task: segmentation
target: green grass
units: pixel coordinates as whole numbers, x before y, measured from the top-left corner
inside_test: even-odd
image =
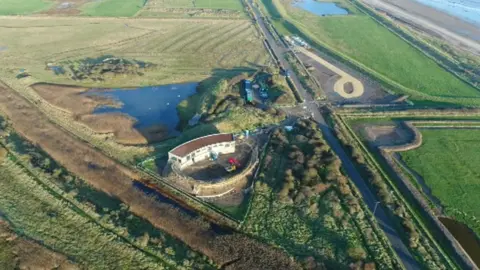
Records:
[[[0,190],[2,194],[0,198],[0,210],[12,224],[16,232],[41,242],[45,246],[61,251],[74,261],[92,269],[125,269],[129,268],[146,269],[162,269],[164,263],[141,252],[123,241],[119,237],[98,225],[76,211],[56,197],[41,187],[30,177],[11,161],[7,160],[0,168]]]
[[[1,19],[1,24],[12,28],[1,28],[2,46],[9,48],[1,53],[0,64],[5,68],[0,71],[0,77],[8,82],[9,76],[15,84],[19,82],[15,77],[19,68],[24,68],[32,75],[31,79],[46,82],[66,84],[81,84],[86,86],[105,87],[141,86],[200,81],[212,76],[220,77],[257,68],[268,61],[268,55],[251,22],[243,20],[192,21],[188,20],[149,20],[99,19],[98,23],[90,24],[88,18],[60,18],[56,20],[42,19],[32,21],[10,17]],[[113,55],[120,58],[134,59],[155,64],[157,68],[144,72],[143,76],[116,76],[101,82],[87,81],[77,82],[65,76],[56,75],[50,70],[45,69],[45,62],[75,61],[89,57],[96,58],[105,55]],[[34,25],[43,25],[40,30]],[[14,75],[7,70],[15,70]],[[37,49],[31,50],[31,45]]]
[[[145,4],[145,0],[105,0],[101,1],[93,1],[82,6],[82,15],[93,16],[123,17],[130,17],[136,14]]]
[[[475,104],[480,104],[480,92],[440,67],[435,62],[376,22],[371,18],[359,12],[352,7],[348,8],[355,14],[346,16],[319,17],[297,8],[292,7],[289,0],[263,0],[264,5],[272,17],[277,20],[275,24],[282,26],[278,29],[285,34],[293,33],[298,35],[299,31],[311,41],[334,50],[341,54],[346,56],[371,69],[382,76],[411,90],[410,92],[416,99],[434,99],[440,101],[453,101],[458,103]]]
[[[480,155],[478,155],[480,148],[480,130],[474,129],[420,129],[423,136],[423,142],[422,146],[414,150],[401,153],[402,157],[409,166],[423,177],[426,183],[431,189],[434,196],[438,198],[445,207],[447,214],[464,223],[474,230],[480,236],[480,224],[477,220],[480,216],[480,202],[477,195],[480,194]]]
[[[155,4],[156,7],[165,8],[197,8],[220,9],[229,9],[234,10],[243,11],[244,7],[240,0],[149,0],[150,3],[147,3],[147,5],[151,4]]]
[[[243,11],[244,8],[240,0],[195,0],[195,5],[197,8],[201,8],[222,9],[230,9],[234,10]]]
[[[214,18],[237,19],[246,18],[246,14],[244,11],[244,7],[241,0],[149,0],[142,11],[138,16],[147,17],[161,17],[165,18],[174,17],[178,17],[189,18],[193,17],[198,18]]]
[[[38,12],[49,9],[53,5],[53,1],[43,0],[0,0],[0,15],[25,15]]]

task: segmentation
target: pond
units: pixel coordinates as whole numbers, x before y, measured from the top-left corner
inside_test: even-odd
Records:
[[[452,219],[440,217],[439,219],[461,245],[463,248],[477,265],[480,265],[480,257],[477,255],[480,254],[480,241],[474,231],[472,231],[469,227],[462,223]]]
[[[345,9],[340,7],[335,3],[329,2],[319,2],[315,0],[298,0],[293,2],[293,6],[298,7],[309,12],[319,16],[334,15],[347,15],[349,11]]]
[[[93,95],[110,98],[121,103],[123,105],[118,107],[106,106],[102,106],[95,109],[93,113],[98,114],[119,112],[127,114],[138,120],[134,127],[137,129],[146,128],[155,125],[162,125],[168,128],[170,134],[173,135],[179,133],[176,129],[179,122],[179,118],[177,112],[177,105],[183,100],[196,93],[196,88],[199,83],[184,83],[182,84],[177,84],[158,86],[141,87],[134,89],[93,89],[87,92],[87,95]]]

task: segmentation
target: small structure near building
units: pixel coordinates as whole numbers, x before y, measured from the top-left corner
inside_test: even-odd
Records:
[[[181,169],[182,169],[195,163],[207,159],[209,159],[214,155],[235,153],[235,139],[233,134],[214,134],[195,139],[178,146],[170,151],[168,155],[169,162]]]
[[[251,85],[251,81],[249,80],[244,80],[243,85],[244,85],[244,89],[245,93],[246,101],[251,103],[252,101],[253,103],[253,93]]]

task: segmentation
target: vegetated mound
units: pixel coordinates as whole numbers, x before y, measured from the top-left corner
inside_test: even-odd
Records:
[[[96,95],[87,95],[83,94],[89,89],[80,87],[64,85],[46,84],[43,83],[32,85],[32,88],[43,98],[52,105],[56,106],[62,110],[66,110],[72,114],[75,120],[85,124],[96,133],[103,134],[114,134],[116,142],[129,145],[146,144],[151,140],[154,140],[160,137],[165,137],[165,130],[161,127],[153,127],[143,130],[138,130],[134,128],[136,120],[124,114],[119,113],[93,114],[94,109],[100,106],[119,106],[123,105],[114,100]]]
[[[89,80],[94,82],[103,81],[108,77],[114,77],[118,75],[127,75],[142,76],[146,70],[150,70],[156,67],[156,65],[151,63],[146,62],[133,59],[119,58],[112,55],[106,55],[95,58],[90,58],[88,57],[83,59],[62,61],[56,64],[54,63],[47,63],[46,68],[52,70],[57,75],[65,75],[72,79],[72,80],[79,81]]]
[[[0,218],[0,269],[62,269],[66,270],[81,269],[69,260],[66,256],[56,253],[38,244],[25,239],[13,232],[9,227],[8,223]]]
[[[208,223],[200,219],[193,218],[183,213],[176,207],[153,199],[134,187],[132,180],[140,178],[137,173],[118,164],[103,154],[92,148],[84,142],[74,138],[51,122],[33,105],[13,91],[0,86],[0,109],[8,116],[17,132],[39,146],[64,167],[96,188],[118,198],[128,205],[131,212],[147,220],[154,226],[184,242],[192,248],[201,252],[218,264],[233,269],[299,269],[296,263],[291,261],[285,252],[238,233],[220,234],[211,228]]]
[[[284,83],[285,79],[275,72],[273,74],[262,71],[257,71],[253,75],[246,72],[230,78],[210,78],[199,83],[196,94],[181,102],[177,107],[180,118],[180,125],[185,126],[188,121],[197,114],[202,116],[200,122],[214,125],[219,132],[234,132],[242,130],[253,129],[266,126],[277,123],[285,119],[285,115],[282,110],[276,109],[271,105],[286,105],[294,104],[295,100],[292,93]],[[254,97],[252,101],[246,101],[245,91],[243,87],[244,80],[251,80],[256,82],[260,76],[269,78],[264,80],[264,84],[268,91],[268,98],[258,98],[259,91],[255,90],[253,94]]]

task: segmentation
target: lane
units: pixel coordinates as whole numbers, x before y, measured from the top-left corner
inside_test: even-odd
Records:
[[[364,201],[372,213],[378,201],[379,201],[369,188],[356,169],[349,156],[346,154],[337,138],[332,132],[320,112],[319,106],[312,97],[302,86],[296,74],[291,71],[290,76],[292,81],[305,101],[300,106],[305,109],[318,124],[327,142],[342,162],[342,166],[354,183],[360,192]],[[375,212],[375,217],[379,225],[389,240],[394,250],[406,269],[421,269],[395,229],[380,203]],[[285,69],[292,70],[291,65],[284,59],[284,53],[290,49],[278,44],[268,29],[263,18],[258,8],[253,5],[252,0],[249,0],[250,4],[253,9],[256,21],[270,45],[274,53],[277,57]]]

